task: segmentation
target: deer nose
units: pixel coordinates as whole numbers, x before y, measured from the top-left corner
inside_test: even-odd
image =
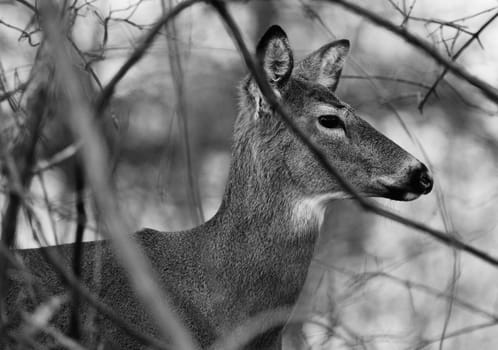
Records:
[[[428,168],[422,163],[418,168],[414,170],[412,177],[412,183],[418,192],[424,194],[431,192],[433,185],[433,179],[429,172]]]

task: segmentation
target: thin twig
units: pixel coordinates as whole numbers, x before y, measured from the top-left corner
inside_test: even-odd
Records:
[[[77,279],[81,279],[83,241],[83,237],[87,221],[87,216],[85,208],[84,192],[85,188],[85,177],[83,168],[80,159],[77,159],[74,166],[75,186],[75,196],[76,194],[75,208],[77,220],[76,222],[75,241],[73,259],[73,273]],[[79,323],[79,312],[80,302],[78,293],[73,293],[73,300],[71,315],[70,333],[73,338],[77,340],[81,338]]]
[[[492,327],[498,326],[498,321],[489,321],[491,322],[486,322],[469,326],[463,327],[453,331],[449,332],[445,335],[445,339],[455,338],[464,335],[468,335],[469,333],[473,333],[477,331],[486,329]],[[426,348],[430,345],[439,341],[441,341],[439,337],[435,338],[422,340],[418,346],[414,347],[414,350],[420,350]]]
[[[341,74],[341,79],[346,79],[369,80],[379,80],[390,81],[400,83],[417,87],[425,89],[429,89],[431,87],[430,86],[419,82],[407,79],[386,76],[370,75],[365,76],[357,75],[353,75],[343,74],[342,76]]]
[[[496,110],[492,110],[485,108],[470,101],[451,83],[445,78],[443,80],[454,94],[458,97],[459,101],[465,106],[469,108],[474,109],[485,114],[489,116],[494,116],[498,115],[498,111]]]
[[[89,72],[89,73],[101,91],[103,88],[103,86],[98,76],[95,71],[91,66],[91,63],[87,61],[84,54],[71,37],[67,38],[71,44],[71,45],[76,52],[80,57],[84,64],[84,69]]]
[[[485,28],[489,26],[498,16],[498,11],[484,23],[472,36],[451,58],[454,62],[465,50],[474,40],[478,40],[479,36]],[[424,106],[431,94],[435,91],[438,84],[444,77],[448,71],[448,69],[446,66],[441,73],[430,87],[418,105],[419,112],[422,112]]]
[[[190,141],[188,129],[188,119],[187,112],[184,89],[184,76],[182,64],[177,41],[172,39],[177,37],[177,31],[174,21],[170,21],[165,25],[167,46],[168,46],[169,63],[174,87],[176,94],[176,112],[183,135],[186,168],[188,183],[188,192],[190,199],[190,207],[195,224],[199,225],[205,221],[202,206],[202,202],[200,198],[199,189],[194,173],[190,145]],[[166,12],[165,3],[162,2],[163,15]],[[170,6],[173,5],[170,0]]]
[[[155,39],[157,35],[167,22],[168,22],[182,11],[196,3],[205,2],[205,0],[184,0],[177,5],[165,15],[159,19],[145,36],[142,41],[133,52],[124,64],[120,68],[117,73],[113,76],[108,84],[104,88],[97,100],[96,107],[96,116],[100,115],[110,101],[110,99],[114,92],[116,86],[124,76],[144,55]]]
[[[56,166],[57,166],[75,156],[77,152],[81,149],[82,143],[80,142],[75,142],[53,155],[50,159],[44,160],[39,161],[33,168],[32,173],[35,174],[39,174]]]
[[[32,120],[29,124],[27,135],[28,139],[23,147],[17,165],[10,154],[4,154],[3,150],[0,152],[6,160],[9,180],[12,185],[8,195],[6,208],[2,218],[0,242],[10,248],[14,246],[16,238],[19,212],[22,206],[22,200],[20,192],[24,192],[24,188],[29,188],[32,177],[30,170],[35,160],[35,153],[41,131],[41,126],[44,110],[45,95],[40,92],[33,107]],[[0,254],[0,286],[6,285],[6,271],[7,261]],[[6,317],[4,301],[4,289],[0,287],[0,327],[1,329]]]
[[[36,13],[37,13],[37,8],[33,5],[28,2],[29,1],[23,0],[14,0],[18,3],[23,5],[32,11]]]
[[[28,86],[31,81],[31,79],[27,79],[29,80],[25,82],[20,84],[15,88],[12,90],[5,92],[1,95],[0,96],[0,102],[2,102],[10,98],[19,92],[21,92],[25,90]]]
[[[35,153],[38,142],[40,138],[43,115],[44,114],[46,99],[45,91],[39,89],[35,101],[31,107],[31,120],[28,125],[28,129],[26,134],[27,140],[21,147],[21,152],[17,166],[17,171],[19,175],[19,184],[21,189],[29,187],[32,177],[31,169],[36,159]],[[20,208],[21,203],[21,199],[16,191],[14,190],[9,193],[8,205],[3,218],[2,225],[2,234],[1,239],[9,248],[14,245],[17,226],[17,214]],[[12,177],[16,174],[8,174],[12,181],[18,181]]]

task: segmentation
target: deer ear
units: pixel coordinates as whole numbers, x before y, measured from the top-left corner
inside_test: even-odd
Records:
[[[350,44],[348,40],[342,39],[325,45],[308,56],[302,61],[300,63],[296,69],[296,75],[303,77],[308,80],[314,81],[328,88],[334,92],[337,88],[344,63],[350,48]]]
[[[274,25],[268,29],[259,42],[256,49],[256,55],[269,83],[275,88],[282,89],[290,77],[293,67],[293,55],[286,34],[281,27]]]

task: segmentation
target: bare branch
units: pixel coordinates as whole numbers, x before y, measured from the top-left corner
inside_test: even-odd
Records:
[[[479,39],[479,36],[485,28],[489,26],[498,16],[498,11],[484,23],[472,36],[458,51],[455,55],[453,55],[451,59],[454,61],[458,58],[473,41]],[[422,99],[417,108],[422,112],[425,104],[430,96],[435,90],[440,81],[442,80],[448,71],[448,68],[444,68],[443,72],[442,72],[434,82],[425,95]]]
[[[492,321],[465,327],[449,332],[445,335],[445,339],[448,339],[461,336],[463,335],[467,335],[476,331],[483,330],[488,329],[486,328],[494,327],[498,326],[498,321]],[[432,344],[440,341],[440,337],[429,339],[425,339],[420,342],[421,344],[414,348],[414,350],[419,350],[423,349]]]
[[[5,92],[1,95],[0,96],[0,102],[2,102],[8,99],[9,99],[16,94],[20,92],[23,92],[28,86],[31,81],[29,80],[25,82],[20,84],[15,88],[12,90]]]
[[[14,0],[18,3],[23,5],[32,11],[36,13],[37,12],[37,8],[33,5],[28,2],[29,1],[23,0]]]
[[[486,97],[496,103],[498,103],[498,90],[494,87],[473,75],[463,68],[441,54],[425,41],[419,38],[402,27],[397,26],[391,22],[381,17],[375,13],[354,3],[344,0],[320,0],[325,2],[335,3],[345,8],[350,11],[367,19],[373,23],[384,28],[400,37],[412,45],[425,53],[458,77],[479,89]]]
[[[31,108],[32,110],[31,120],[29,120],[26,138],[28,140],[21,145],[16,165],[16,171],[19,175],[18,179],[14,178],[18,175],[11,172],[8,176],[14,181],[17,181],[21,189],[29,186],[32,176],[31,169],[35,161],[35,153],[38,142],[40,138],[42,121],[46,99],[44,92],[41,89],[36,96],[36,100]],[[9,196],[8,205],[2,223],[2,233],[1,240],[9,247],[14,246],[16,232],[17,218],[17,214],[20,208],[21,200],[16,190],[11,192]]]
[[[184,326],[181,324],[166,297],[161,291],[156,281],[152,276],[152,269],[143,254],[129,236],[122,233],[132,232],[124,217],[120,213],[112,192],[109,180],[108,162],[104,150],[103,141],[93,126],[94,115],[88,102],[84,100],[79,81],[72,68],[64,46],[66,42],[60,31],[61,26],[59,18],[53,15],[56,11],[52,3],[44,2],[42,9],[42,22],[53,57],[56,68],[56,79],[71,101],[68,113],[69,121],[68,125],[75,137],[84,140],[82,151],[82,159],[85,165],[85,174],[96,198],[96,204],[109,229],[109,234],[119,260],[127,272],[131,286],[155,322],[161,335],[165,339],[171,339],[174,348],[183,349],[193,349],[197,348]],[[183,6],[172,11],[168,19],[179,12],[179,8],[187,8]],[[139,59],[145,50],[140,55],[131,55]]]
[[[37,29],[33,31],[29,32],[23,29],[10,24],[2,20],[0,20],[0,25],[4,25],[6,27],[14,30],[20,33],[21,34],[19,40],[23,39],[27,39],[30,45],[34,47],[40,45],[40,42],[33,42],[32,34],[39,32],[39,30]]]
[[[379,80],[395,82],[413,86],[425,89],[429,89],[431,87],[430,86],[419,82],[407,79],[401,78],[392,77],[375,75],[362,76],[360,75],[353,75],[343,74],[340,79],[366,80]]]
[[[32,170],[33,174],[38,174],[57,166],[75,156],[77,152],[81,149],[82,143],[78,142],[68,146],[55,154],[49,159],[45,160],[41,160],[34,166]]]
[[[110,99],[114,92],[115,87],[128,71],[140,60],[151,45],[162,28],[173,18],[181,12],[194,4],[206,1],[204,0],[186,0],[181,2],[177,5],[161,18],[155,24],[145,36],[137,47],[123,65],[104,88],[99,97],[96,104],[96,114],[100,115],[108,104]]]
[[[191,201],[190,206],[192,212],[192,216],[197,226],[205,221],[198,186],[193,171],[190,146],[190,140],[188,130],[188,120],[184,89],[184,77],[180,54],[177,41],[172,39],[177,37],[177,30],[174,21],[170,21],[165,26],[170,68],[177,102],[176,111],[182,131],[184,144],[186,168],[188,183],[188,193]],[[166,9],[163,1],[163,15]]]
[[[86,228],[87,220],[87,215],[85,205],[84,193],[86,185],[84,171],[80,159],[77,159],[74,167],[75,189],[76,200],[75,203],[75,210],[77,215],[75,236],[75,243],[73,259],[73,273],[78,280],[81,276],[82,262],[83,236]],[[80,302],[78,293],[73,293],[70,333],[74,339],[80,339],[79,312]]]

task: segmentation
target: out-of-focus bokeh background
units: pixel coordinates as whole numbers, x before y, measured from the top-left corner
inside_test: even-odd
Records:
[[[382,206],[435,228],[458,234],[458,238],[498,257],[498,108],[471,86],[449,74],[437,85],[436,92],[420,105],[442,68],[402,39],[329,2],[297,0],[239,2],[230,6],[251,47],[272,23],[285,27],[297,59],[331,40],[348,38],[353,46],[337,94],[357,109],[360,115],[431,167],[437,185],[432,193],[413,202],[377,201]],[[304,332],[313,349],[498,349],[498,270],[462,252],[449,248],[420,232],[364,212],[351,201],[338,201],[329,206],[301,307],[334,331],[309,323]],[[160,36],[148,53],[119,84],[103,127],[113,159],[115,191],[124,210],[137,229],[149,227],[172,231],[193,227],[198,220],[193,209],[192,190],[198,189],[204,220],[214,215],[220,202],[229,169],[232,126],[237,113],[237,82],[248,72],[217,14],[202,4],[186,10],[177,20],[174,37],[179,49],[187,118],[180,117],[165,33]],[[163,9],[159,1],[114,1],[76,2],[81,7],[72,32],[74,53],[92,95],[113,76]],[[498,3],[492,0],[382,1],[354,1],[433,43],[440,52],[451,57],[498,11]],[[33,179],[31,202],[44,228],[44,237],[34,237],[24,214],[19,215],[18,247],[74,241],[75,219],[72,169],[69,160]],[[11,91],[28,79],[39,50],[42,35],[31,24],[31,10],[14,0],[0,2],[0,75],[3,91]],[[491,85],[498,87],[498,20],[489,24],[456,60],[462,67]],[[18,93],[0,103],[0,129],[3,146],[15,148],[16,140],[22,139],[23,116],[32,90],[43,79],[38,76],[24,94]],[[71,150],[72,139],[57,118],[47,120],[38,160],[51,160],[63,150]],[[96,239],[99,224],[92,213],[84,239]],[[84,68],[91,67],[98,81]],[[2,192],[0,204],[6,203]]]

